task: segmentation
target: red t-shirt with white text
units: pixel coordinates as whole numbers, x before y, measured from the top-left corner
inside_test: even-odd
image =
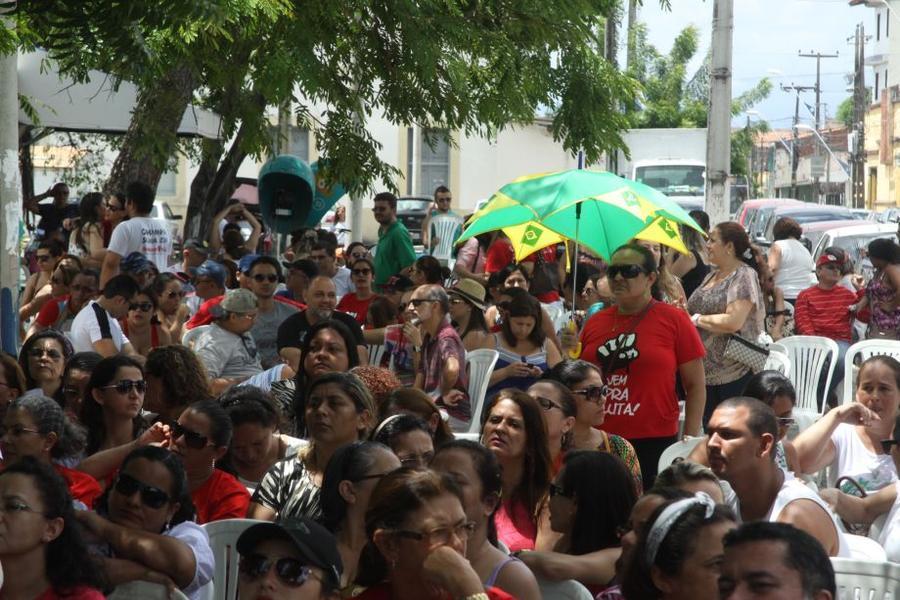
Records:
[[[346,313],[354,318],[361,326],[365,327],[366,323],[366,318],[369,306],[377,295],[372,295],[368,298],[364,300],[358,298],[355,293],[349,293],[342,297],[340,301],[336,306],[336,310]]]
[[[615,306],[597,312],[587,322],[581,334],[582,350],[581,358],[601,367],[609,392],[606,401],[606,414],[602,429],[629,439],[675,436],[678,430],[679,410],[675,387],[675,379],[678,366],[704,356],[705,350],[697,330],[684,310],[655,300],[649,310],[634,329],[635,315],[619,315]]]

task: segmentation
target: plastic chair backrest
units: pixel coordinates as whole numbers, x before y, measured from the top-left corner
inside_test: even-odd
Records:
[[[836,600],[895,600],[900,597],[900,565],[895,563],[841,558],[830,558],[835,572],[837,588]]]
[[[658,471],[661,471],[671,465],[676,458],[686,458],[697,445],[706,440],[706,436],[697,436],[678,441],[666,448],[660,456],[658,464]]]
[[[187,596],[177,588],[170,593],[165,585],[143,581],[133,581],[116,586],[111,593],[107,595],[107,599],[120,600],[187,600]]]
[[[251,519],[228,519],[215,521],[202,525],[209,537],[209,542],[215,558],[215,574],[208,587],[215,583],[213,595],[209,597],[219,600],[233,600],[237,599],[238,565],[238,556],[236,548],[237,538],[249,527],[257,523],[263,523],[267,521]]]
[[[594,596],[590,592],[584,585],[577,581],[572,579],[559,581],[554,581],[538,577],[536,577],[541,593],[541,597],[545,599],[560,600],[593,600]]]
[[[463,222],[458,218],[453,216],[435,216],[431,221],[431,226],[434,235],[440,240],[432,253],[433,256],[444,264],[448,264],[452,257],[454,235]]]
[[[187,330],[183,334],[181,343],[188,348],[192,349],[195,342],[200,335],[209,329],[210,325],[203,325]]]
[[[847,533],[842,533],[845,543],[849,551],[849,557],[854,559],[861,560],[880,562],[888,560],[887,554],[883,546],[874,539],[858,535]]]
[[[471,410],[471,420],[467,433],[473,433],[477,434],[480,432],[482,412],[485,404],[485,397],[489,384],[491,374],[500,354],[494,349],[478,349],[467,353],[466,360],[468,372],[468,392]]]
[[[874,355],[887,355],[900,360],[900,341],[888,340],[873,340],[860,341],[850,346],[845,355],[843,368],[844,372],[844,392],[842,402],[846,404],[854,401],[856,384],[855,358],[859,358],[861,363]]]
[[[796,390],[797,400],[794,412],[819,417],[822,413],[818,396],[819,385],[824,376],[824,389],[829,390],[839,350],[835,341],[821,336],[791,336],[780,340],[779,344],[786,349],[790,362],[790,377]],[[824,408],[825,403],[823,398],[821,403]]]
[[[765,370],[774,370],[789,378],[791,371],[791,363],[788,355],[779,351],[773,350],[770,348],[769,356],[764,367]]]
[[[383,345],[371,345],[367,346],[368,356],[368,364],[372,366],[380,367],[381,365],[386,348],[386,346],[382,344]]]

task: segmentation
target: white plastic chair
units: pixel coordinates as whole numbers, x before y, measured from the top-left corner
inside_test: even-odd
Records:
[[[678,441],[666,448],[660,456],[658,464],[658,472],[663,470],[672,464],[678,458],[686,458],[697,445],[706,440],[706,436],[697,436]]]
[[[380,367],[386,349],[385,345],[371,345],[367,346],[368,356],[368,364],[372,366]]]
[[[900,341],[872,339],[860,341],[850,346],[845,355],[843,368],[844,372],[844,390],[842,402],[846,404],[854,401],[856,384],[856,375],[858,370],[855,366],[855,360],[858,356],[861,362],[875,355],[887,355],[900,360]]]
[[[117,586],[106,598],[110,600],[187,600],[187,596],[182,592],[176,588],[170,593],[165,585],[144,581],[133,581]]]
[[[209,542],[215,558],[215,573],[213,579],[199,591],[199,597],[208,600],[233,600],[237,597],[238,575],[238,556],[236,546],[237,538],[251,525],[268,522],[254,519],[227,519],[213,522],[202,525],[209,537]]]
[[[813,423],[821,416],[825,406],[825,399],[822,398],[821,409],[818,395],[819,385],[824,380],[824,390],[829,390],[839,351],[837,343],[828,338],[817,336],[791,336],[780,340],[779,345],[785,349],[790,360],[790,376],[796,390],[797,400],[793,413],[798,425],[799,431],[802,431]]]
[[[785,353],[776,350],[772,350],[770,346],[770,351],[769,356],[764,366],[764,370],[774,370],[789,378],[791,371],[791,365],[789,356]]]
[[[482,413],[484,406],[486,393],[489,386],[490,378],[499,356],[498,351],[491,349],[478,349],[467,353],[466,362],[468,373],[468,391],[471,413],[471,420],[467,433],[476,435],[480,433]]]
[[[181,343],[189,349],[193,349],[194,344],[200,335],[209,329],[210,325],[203,325],[187,330],[183,333]]]
[[[888,561],[886,550],[877,541],[868,537],[847,533],[841,533],[849,551],[850,557],[854,559],[878,562]]]
[[[900,597],[900,565],[895,563],[841,558],[830,558],[835,572],[837,588],[836,600],[894,600]]]
[[[539,577],[536,578],[539,586],[542,598],[549,600],[593,600],[594,596],[590,592],[584,585],[577,581],[572,579],[559,581],[553,581]]]
[[[431,221],[431,234],[439,239],[437,246],[432,250],[432,256],[448,267],[452,270],[454,261],[452,257],[453,243],[455,240],[454,236],[462,223],[461,219],[453,216],[436,216]]]

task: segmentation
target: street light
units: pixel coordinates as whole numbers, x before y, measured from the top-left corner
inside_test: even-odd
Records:
[[[820,141],[831,157],[838,165],[848,178],[851,174],[844,168],[842,163],[836,157],[826,142],[815,128],[809,125],[802,123],[798,123],[794,126],[798,129],[802,129],[812,131]]]

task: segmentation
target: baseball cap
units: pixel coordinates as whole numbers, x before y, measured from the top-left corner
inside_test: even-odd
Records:
[[[239,272],[245,274],[249,272],[252,264],[260,255],[256,254],[248,254],[242,257],[241,257],[238,263]]]
[[[214,280],[219,287],[225,287],[225,282],[227,277],[227,273],[224,266],[214,261],[207,260],[200,264],[196,269],[195,277],[208,277]]]
[[[844,262],[838,257],[833,254],[826,253],[822,255],[817,259],[816,263],[816,267],[828,264],[835,264],[839,266]]]
[[[219,305],[223,311],[235,313],[247,313],[256,310],[258,305],[256,296],[248,290],[241,288],[227,291],[223,300]]]
[[[197,238],[190,238],[185,240],[183,244],[183,248],[192,250],[205,255],[208,255],[210,250],[208,246],[205,241]]]
[[[340,587],[340,580],[343,567],[334,536],[324,527],[306,517],[289,518],[272,523],[260,523],[247,528],[237,540],[236,549],[242,555],[249,555],[261,541],[272,539],[283,539],[293,544],[306,562],[323,570],[325,576],[334,587]]]
[[[298,259],[291,262],[286,261],[282,261],[282,265],[289,270],[298,270],[302,272],[310,279],[316,277],[319,273],[317,264],[311,260],[307,259]]]
[[[130,253],[120,261],[120,270],[124,273],[142,273],[151,270],[153,267],[152,263],[147,259],[145,255],[140,252],[135,251]]]

